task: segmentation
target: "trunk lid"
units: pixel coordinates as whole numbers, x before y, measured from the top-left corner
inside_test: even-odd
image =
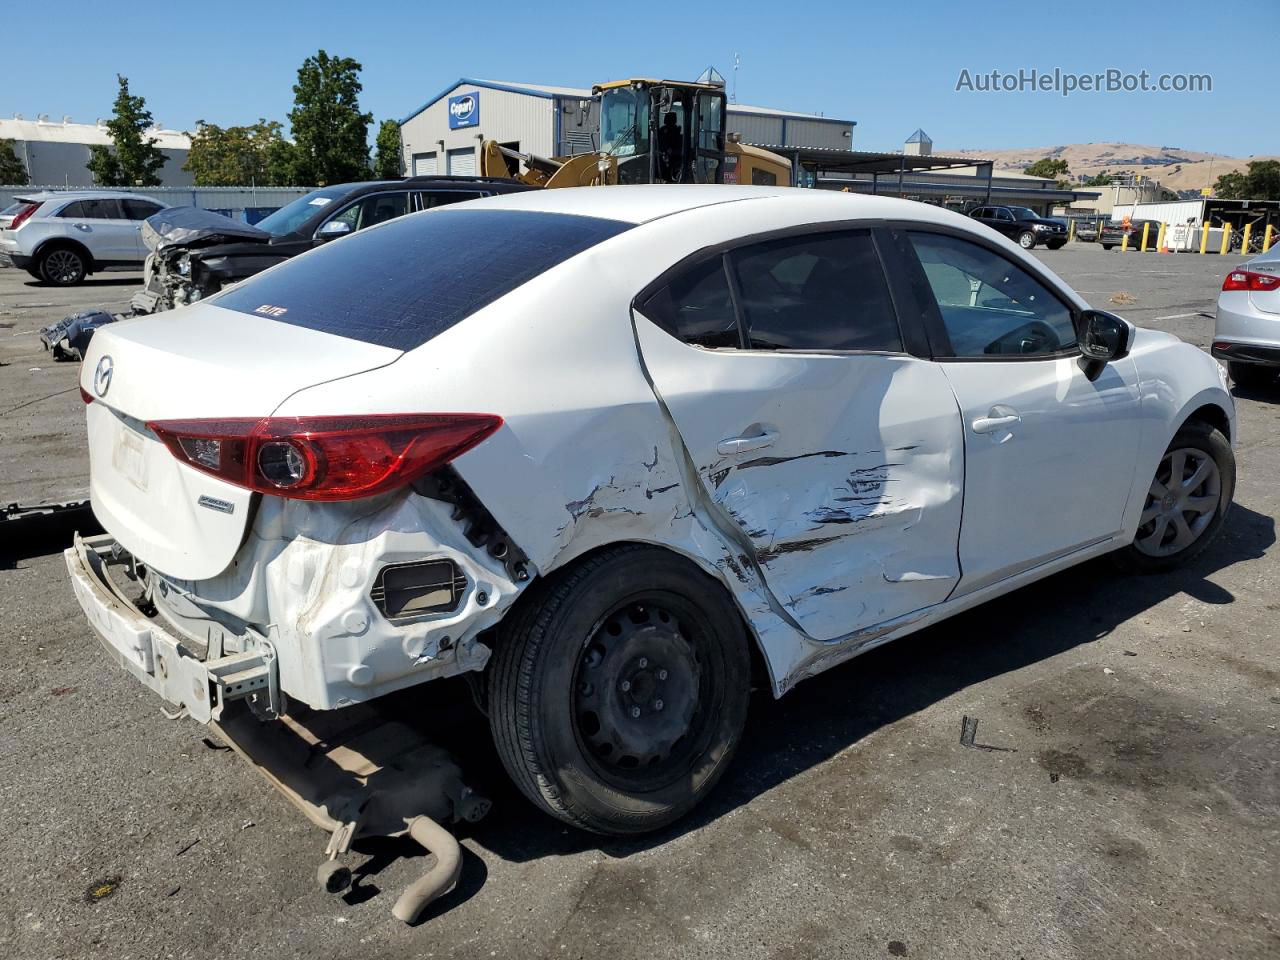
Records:
[[[122,321],[97,330],[81,370],[81,387],[95,400],[87,407],[91,499],[95,515],[127,550],[158,571],[181,580],[200,580],[218,575],[232,561],[244,537],[254,502],[254,493],[179,462],[146,425],[147,421],[207,418],[266,417],[299,389],[390,364],[402,352],[204,303],[151,317]]]

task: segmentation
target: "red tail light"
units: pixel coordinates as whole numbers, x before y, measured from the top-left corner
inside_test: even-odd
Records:
[[[1267,292],[1280,289],[1280,277],[1256,273],[1241,269],[1237,269],[1228,274],[1222,286],[1222,291],[1242,291]]]
[[[40,203],[29,203],[20,210],[14,217],[7,229],[15,230],[25,222],[41,205]]]
[[[414,414],[286,418],[159,421],[146,424],[181,462],[240,486],[286,498],[333,501],[361,499],[395,489],[462,455],[502,426],[501,417],[479,414]]]

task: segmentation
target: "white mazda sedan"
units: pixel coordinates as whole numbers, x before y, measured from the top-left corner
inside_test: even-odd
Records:
[[[119,663],[171,704],[208,723],[252,701],[260,715],[285,724],[293,712],[330,716],[433,679],[471,672],[509,775],[535,805],[575,826],[616,835],[655,829],[684,814],[710,791],[738,747],[753,681],[781,696],[802,680],[872,648],[1087,559],[1111,553],[1135,571],[1161,571],[1201,553],[1220,530],[1233,496],[1235,411],[1220,365],[1199,349],[1092,308],[1033,257],[966,217],[917,202],[823,191],[719,186],[618,186],[505,195],[403,217],[309,252],[190,307],[99,329],[83,366],[94,511],[108,533],[66,551],[72,582],[90,622]]]

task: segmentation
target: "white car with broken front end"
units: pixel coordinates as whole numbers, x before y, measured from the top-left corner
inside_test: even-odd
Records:
[[[559,190],[497,197],[402,218],[300,256],[193,307],[100,329],[84,364],[94,511],[108,533],[67,551],[71,579],[91,623],[126,670],[198,720],[222,722],[248,700],[259,715],[285,725],[302,705],[337,722],[348,709],[445,676],[474,674],[506,770],[534,804],[566,822],[605,834],[652,830],[686,813],[715,784],[738,746],[753,682],[781,696],[802,680],[861,652],[1089,558],[1112,552],[1127,567],[1157,572],[1205,550],[1223,522],[1233,495],[1235,411],[1220,365],[1199,349],[1093,309],[1032,256],[966,217],[920,203],[813,190],[662,186]]]

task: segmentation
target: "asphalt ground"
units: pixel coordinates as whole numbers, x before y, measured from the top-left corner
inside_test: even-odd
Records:
[[[0,941],[7,956],[27,958],[206,957],[877,957],[1006,958],[1273,957],[1280,955],[1279,568],[1274,526],[1280,503],[1280,390],[1237,395],[1240,420],[1237,502],[1221,537],[1195,565],[1168,576],[1129,577],[1098,561],[1056,576],[827,672],[777,702],[759,694],[734,769],[693,817],[658,835],[624,843],[572,832],[532,809],[502,778],[482,720],[458,683],[424,687],[407,705],[437,727],[496,805],[488,820],[460,831],[466,857],[461,884],[413,928],[391,919],[391,903],[430,862],[403,842],[366,842],[350,858],[358,884],[342,898],[323,894],[312,879],[326,839],[231,752],[205,744],[206,730],[189,720],[166,721],[154,696],[107,661],[72,597],[59,552],[65,533],[0,545],[0,891]],[[83,418],[74,363],[53,363],[32,332],[78,307],[127,301],[138,276],[113,274],[69,291],[37,286],[18,270],[0,270],[0,502],[84,495]],[[1217,289],[1230,263],[1216,256],[1139,254],[1075,246],[1038,255],[1094,304],[1207,347]],[[974,747],[961,744],[962,718],[978,720]]]

